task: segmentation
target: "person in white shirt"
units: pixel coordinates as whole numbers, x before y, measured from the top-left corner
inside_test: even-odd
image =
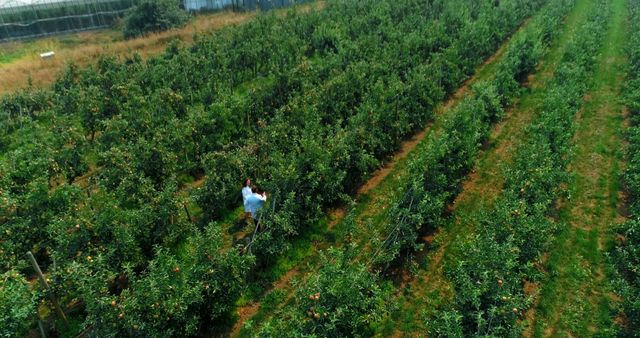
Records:
[[[251,212],[249,210],[247,205],[247,201],[248,197],[252,195],[253,192],[251,186],[251,179],[247,178],[244,183],[244,187],[243,187],[241,192],[242,192],[243,201],[245,214],[245,220],[249,217]]]
[[[258,193],[258,190],[254,188],[255,192],[250,195],[246,200],[245,205],[245,212],[247,209],[255,221],[257,218],[257,213],[263,206],[267,199],[267,194],[264,192]]]

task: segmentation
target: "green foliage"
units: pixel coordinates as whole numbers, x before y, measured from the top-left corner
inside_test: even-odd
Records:
[[[629,109],[632,124],[627,131],[628,148],[627,153],[627,166],[624,176],[624,180],[630,200],[629,209],[631,213],[631,219],[618,228],[618,243],[611,253],[611,260],[617,272],[616,292],[622,299],[622,312],[626,321],[621,329],[621,335],[632,337],[640,337],[640,224],[639,218],[640,214],[640,129],[639,121],[640,111],[640,52],[637,47],[640,37],[640,23],[640,1],[629,1],[629,7],[631,27],[629,29],[630,35],[628,40],[627,51],[629,62],[629,74],[623,90],[624,102]]]
[[[434,333],[443,329],[445,325],[452,325],[448,330],[463,332],[465,336],[473,335],[478,336],[517,336],[519,332],[515,324],[522,314],[524,309],[530,304],[530,299],[523,294],[520,277],[515,271],[521,268],[517,256],[518,248],[512,237],[502,241],[498,241],[489,230],[460,245],[465,257],[447,267],[447,276],[452,282],[456,289],[455,299],[456,305],[453,311],[459,314],[455,322],[451,322],[451,314],[446,312],[436,317],[434,327],[429,330]]]
[[[204,209],[205,217],[214,219],[222,216],[225,211],[233,206],[241,203],[241,195],[237,192],[242,185],[237,182],[242,182],[248,175],[256,160],[250,149],[242,149],[231,154],[224,152],[216,152],[207,154],[203,160],[204,167],[206,168],[207,179],[204,185],[199,191],[196,197],[199,204],[205,206],[217,206],[214,208],[208,208]]]
[[[0,319],[2,323],[0,327],[0,337],[21,337],[26,336],[28,331],[32,326],[37,315],[38,296],[30,287],[24,277],[14,270],[10,270],[0,275]]]
[[[640,326],[640,244],[640,224],[637,219],[633,219],[620,227],[619,234],[622,238],[613,252],[611,256],[619,274],[619,278],[616,284],[616,293],[623,298],[623,307],[624,315],[627,320],[626,327],[622,327],[622,332],[626,332],[630,337],[638,337],[638,329]]]
[[[369,272],[363,264],[353,262],[352,251],[358,248],[350,247],[345,251],[333,250],[321,254],[321,268],[309,276],[307,281],[298,288],[295,297],[295,305],[278,315],[277,319],[261,328],[257,336],[270,337],[275,335],[289,337],[364,337],[373,335],[372,325],[380,322],[394,306],[389,301],[391,289],[387,286],[381,285],[376,275]]]
[[[175,0],[143,0],[128,11],[124,19],[124,37],[128,39],[154,32],[164,31],[169,29],[183,26],[188,21],[188,14],[179,7],[180,2]]]
[[[429,140],[427,150],[411,161],[410,170],[412,178],[403,189],[405,195],[391,207],[391,221],[385,231],[385,238],[375,245],[383,248],[374,258],[377,264],[388,265],[404,253],[411,253],[422,248],[417,240],[421,231],[431,230],[443,224],[445,217],[444,212],[445,208],[459,192],[461,182],[469,171],[480,148],[488,135],[490,126],[502,118],[504,106],[513,100],[519,89],[519,83],[534,69],[541,50],[547,46],[536,26],[554,22],[559,23],[554,18],[563,16],[570,7],[568,2],[552,2],[523,35],[511,43],[504,57],[499,63],[496,77],[490,82],[476,84],[473,89],[474,95],[455,107],[450,120],[444,125],[442,134]]]
[[[393,206],[389,235],[380,245],[384,250],[378,259],[380,263],[387,263],[393,260],[404,250],[418,250],[417,237],[421,229],[433,229],[443,222],[443,210],[459,191],[459,184],[473,164],[476,155],[479,150],[479,145],[488,134],[490,121],[495,120],[502,110],[496,100],[495,88],[483,87],[487,84],[480,84],[475,88],[480,92],[476,99],[465,100],[457,106],[452,119],[447,122],[440,137],[431,139],[428,149],[420,158],[416,158],[411,164],[411,169],[416,178],[409,183],[403,199]]]
[[[341,192],[349,192],[365,174],[377,166],[379,159],[394,151],[404,136],[432,119],[434,105],[461,83],[472,70],[468,65],[476,65],[494,49],[500,39],[517,27],[516,23],[526,15],[526,10],[508,3],[496,10],[483,7],[477,22],[470,19],[450,26],[450,38],[438,37],[428,41],[416,41],[415,35],[403,36],[403,43],[424,44],[424,48],[432,50],[437,43],[444,43],[447,47],[427,62],[412,60],[415,66],[405,73],[406,56],[371,58],[386,62],[388,67],[382,67],[376,62],[355,62],[318,89],[312,88],[305,101],[294,99],[284,109],[285,115],[276,115],[258,143],[261,151],[257,153],[258,160],[270,154],[263,169],[271,175],[267,188],[285,193],[279,195],[279,202],[271,214],[266,215],[265,223],[269,224],[257,239],[256,248],[270,253],[277,252],[287,243],[283,240],[298,233],[304,224],[315,220],[322,206],[335,203]],[[460,114],[460,121],[451,121],[470,128],[463,133],[450,136],[451,146],[435,147],[438,158],[449,159],[458,151],[465,151],[480,140],[479,134],[486,134],[486,123],[479,129],[464,119],[477,120],[498,118],[484,115],[499,114],[492,105],[495,99],[482,99],[466,107],[466,113],[478,109],[487,109],[473,114]],[[485,33],[485,24],[505,15],[510,19],[480,44],[468,45],[468,40],[479,40]],[[470,163],[468,157],[461,163],[442,163],[443,175],[459,171]],[[451,185],[446,181],[443,185],[445,190],[436,203],[446,203]],[[388,17],[373,22],[390,24]],[[447,10],[462,5],[454,2],[447,6]],[[396,5],[385,10],[392,12],[401,6]],[[414,22],[417,18],[409,16],[405,22]],[[419,198],[430,198],[429,194],[422,194]],[[442,19],[456,21],[460,18]],[[327,126],[326,121],[335,123]]]
[[[502,193],[490,211],[481,215],[477,230],[478,235],[469,240],[454,244],[459,256],[445,263],[445,272],[455,288],[454,304],[434,317],[426,320],[434,324],[430,329],[434,334],[443,332],[467,336],[515,336],[521,334],[518,322],[532,302],[524,293],[524,283],[535,280],[537,275],[533,266],[550,242],[558,226],[551,218],[555,201],[566,194],[563,187],[568,184],[570,177],[566,169],[573,129],[573,118],[579,109],[588,86],[588,78],[594,63],[592,56],[598,51],[601,45],[610,11],[607,1],[601,1],[569,45],[548,88],[540,111],[527,131],[527,141],[515,153],[513,162],[505,173],[505,181]],[[445,325],[455,325],[451,329]]]
[[[234,249],[220,253],[222,246],[222,235],[217,227],[211,226],[204,231],[198,232],[187,240],[186,251],[181,254],[176,254],[164,249],[157,249],[153,258],[142,272],[137,272],[130,266],[125,267],[124,272],[116,276],[107,271],[109,264],[102,253],[90,258],[90,264],[84,265],[76,263],[69,265],[65,274],[71,276],[59,276],[68,282],[68,287],[76,288],[85,301],[89,315],[84,325],[93,326],[92,333],[98,336],[137,335],[147,336],[170,335],[194,335],[197,331],[200,322],[216,320],[227,315],[245,284],[246,275],[252,263],[253,258]]]

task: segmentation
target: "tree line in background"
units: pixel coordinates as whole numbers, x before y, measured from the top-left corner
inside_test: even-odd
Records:
[[[123,31],[125,39],[129,39],[150,33],[164,31],[173,28],[181,27],[185,25],[189,17],[188,13],[184,9],[180,8],[182,1],[176,0],[142,0],[127,12],[124,18],[124,24]]]

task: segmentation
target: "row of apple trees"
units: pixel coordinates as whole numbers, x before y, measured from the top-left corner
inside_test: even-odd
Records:
[[[629,208],[631,219],[618,228],[619,238],[617,245],[612,251],[611,258],[618,274],[618,278],[615,285],[617,294],[622,297],[622,312],[625,318],[623,332],[630,337],[640,337],[640,222],[638,218],[640,214],[640,88],[640,51],[637,47],[640,42],[640,1],[629,1],[630,34],[627,46],[627,51],[629,62],[629,74],[623,90],[624,101],[629,110],[631,125],[627,130],[628,147],[627,152],[627,166],[624,177],[630,204]]]

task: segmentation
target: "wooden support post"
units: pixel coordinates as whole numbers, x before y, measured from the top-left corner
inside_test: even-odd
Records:
[[[46,332],[44,328],[44,326],[41,320],[39,318],[38,320],[38,326],[40,334],[42,338],[47,338]]]
[[[43,287],[48,295],[53,305],[56,312],[61,319],[67,324],[69,323],[57,300],[55,296],[49,287],[49,286],[36,260],[32,253],[28,250],[27,255],[38,277],[40,283]]]

